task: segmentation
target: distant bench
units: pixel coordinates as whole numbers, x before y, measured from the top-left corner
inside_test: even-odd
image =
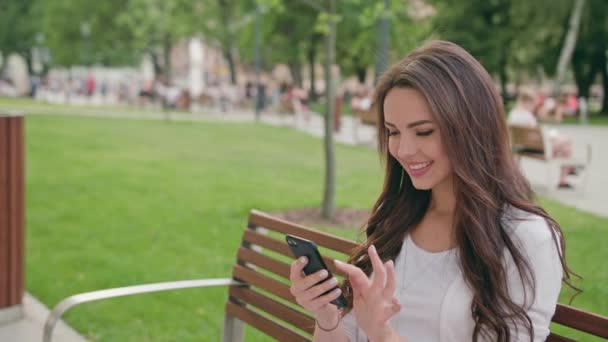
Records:
[[[44,329],[43,342],[50,342],[53,329],[61,316],[70,308],[87,302],[130,295],[179,289],[224,286],[228,287],[222,341],[231,342],[244,340],[244,324],[249,325],[271,337],[280,341],[311,341],[314,330],[314,319],[311,314],[299,306],[290,292],[289,285],[290,262],[294,259],[284,238],[286,234],[291,234],[315,241],[320,247],[326,263],[333,273],[342,276],[334,267],[332,255],[339,255],[343,261],[359,244],[348,240],[270,216],[262,212],[251,210],[240,246],[236,252],[236,260],[232,270],[232,278],[191,280],[141,285],[110,289],[78,294],[65,299],[55,306],[48,318]],[[608,339],[608,318],[559,304],[552,322],[580,331]],[[555,342],[574,341],[552,333],[547,340]]]
[[[353,109],[353,113],[355,118],[354,133],[355,142],[360,140],[359,133],[359,126],[371,126],[376,129],[378,122],[378,117],[376,111],[375,106],[370,106],[372,107],[366,110],[357,109]]]
[[[541,127],[509,126],[512,152],[519,162],[522,157],[533,159],[544,162],[547,168],[547,181],[550,182],[551,178],[551,172],[556,169],[558,170],[563,166],[571,166],[582,172],[582,181],[584,186],[588,177],[588,169],[591,162],[591,146],[587,143],[584,156],[578,155],[568,158],[554,157],[550,142],[548,138]]]

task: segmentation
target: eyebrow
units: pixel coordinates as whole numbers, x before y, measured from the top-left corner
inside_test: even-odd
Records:
[[[432,121],[428,120],[420,120],[408,124],[407,127],[407,128],[411,128],[424,124],[429,123],[433,123]],[[385,125],[393,127],[396,127],[395,124],[385,121]]]

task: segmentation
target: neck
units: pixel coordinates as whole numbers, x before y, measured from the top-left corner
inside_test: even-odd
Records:
[[[436,186],[432,189],[432,194],[430,203],[429,210],[438,214],[453,216],[455,210],[456,202],[455,196],[454,192],[452,179],[451,178],[447,180]]]

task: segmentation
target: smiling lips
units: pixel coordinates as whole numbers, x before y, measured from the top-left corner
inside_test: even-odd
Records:
[[[425,162],[416,162],[408,163],[407,166],[408,172],[411,176],[416,177],[420,177],[424,175],[431,167],[433,163],[432,161],[429,161]]]

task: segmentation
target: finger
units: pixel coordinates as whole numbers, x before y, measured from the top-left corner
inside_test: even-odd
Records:
[[[337,269],[348,275],[352,288],[357,288],[363,291],[371,286],[371,282],[365,273],[359,268],[353,265],[348,264],[335,259],[334,263]]]
[[[308,275],[293,283],[292,287],[294,288],[294,292],[299,293],[303,292],[308,290],[328,277],[329,273],[324,269],[316,272],[310,275]]]
[[[386,271],[384,266],[376,251],[375,247],[372,244],[368,249],[368,254],[370,258],[372,264],[373,270],[373,277],[371,286],[375,288],[382,289],[384,288],[386,280]]]
[[[387,273],[387,281],[386,286],[383,292],[385,296],[392,296],[394,292],[396,285],[396,277],[394,267],[394,262],[390,259],[385,265]]]
[[[324,293],[334,288],[338,285],[338,281],[334,276],[332,278],[316,286],[312,287],[306,291],[301,295],[302,300],[313,300],[318,297]]]
[[[324,306],[328,304],[333,300],[339,297],[342,292],[339,288],[336,288],[329,293],[325,295],[318,297],[315,299],[309,302],[309,307],[313,312],[318,310]]]
[[[391,305],[391,310],[390,315],[391,317],[395,315],[396,314],[401,311],[401,305],[398,303],[396,304]]]
[[[303,269],[307,263],[308,261],[306,257],[302,256],[296,260],[291,264],[290,273],[290,280],[292,283],[299,279],[303,278]]]

